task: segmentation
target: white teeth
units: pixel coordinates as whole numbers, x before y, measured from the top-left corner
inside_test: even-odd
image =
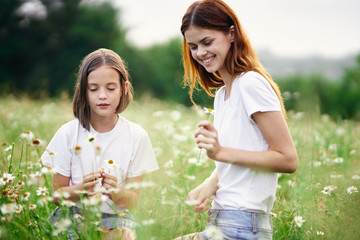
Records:
[[[214,57],[207,59],[203,60],[204,63],[208,63],[213,59],[215,58]]]

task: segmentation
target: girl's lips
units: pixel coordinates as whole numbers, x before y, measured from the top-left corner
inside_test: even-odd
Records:
[[[107,108],[110,104],[98,104],[98,107],[103,108]]]

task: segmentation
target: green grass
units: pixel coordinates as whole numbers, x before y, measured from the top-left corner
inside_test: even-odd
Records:
[[[274,239],[360,239],[360,192],[349,194],[346,189],[352,185],[360,189],[360,180],[356,179],[360,174],[360,123],[351,121],[334,121],[326,116],[322,116],[297,113],[289,113],[288,122],[299,156],[300,164],[295,174],[281,174],[279,178],[279,187],[273,211]],[[169,239],[191,232],[203,230],[207,222],[207,214],[194,213],[184,202],[189,191],[203,181],[214,169],[214,162],[206,158],[206,154],[196,149],[193,137],[197,122],[209,118],[201,111],[144,97],[130,104],[129,108],[122,114],[125,118],[140,124],[146,129],[151,139],[161,169],[147,176],[145,181],[154,183],[153,186],[143,188],[138,206],[131,211],[140,225],[137,229],[138,239]],[[51,197],[51,173],[41,174],[42,165],[38,163],[39,156],[58,128],[64,123],[73,119],[71,100],[65,99],[36,101],[7,97],[1,99],[0,118],[0,141],[3,145],[0,150],[0,177],[9,170],[15,178],[12,182],[0,186],[2,192],[0,205],[3,209],[9,203],[17,203],[23,207],[20,213],[0,214],[0,239],[65,239],[63,232],[54,237],[46,235],[42,227],[48,216],[55,206],[50,200],[44,204],[38,203],[42,196],[37,196],[36,191],[39,187],[48,187],[49,193],[45,195]],[[84,239],[99,239],[99,233],[92,222],[97,220],[95,207],[86,218]],[[42,140],[46,145],[36,149],[19,137],[25,130],[30,130],[36,138]],[[305,221],[300,228],[294,222],[294,216],[302,216]],[[334,190],[327,195],[320,192],[327,186],[333,186]],[[29,199],[25,200],[21,197],[27,192],[31,193]],[[29,210],[30,204],[37,204],[36,210]],[[17,184],[20,180],[25,183],[24,187]],[[317,236],[318,231],[324,232],[324,236]],[[9,193],[16,200],[12,202]],[[12,145],[13,149],[5,151]]]

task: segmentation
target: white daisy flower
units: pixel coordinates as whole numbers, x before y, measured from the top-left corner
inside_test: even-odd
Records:
[[[215,111],[216,110],[212,110],[214,109],[204,107],[203,109],[205,114],[209,114],[214,115]]]
[[[199,200],[187,199],[186,201],[185,199],[185,204],[189,206],[194,206],[200,203],[200,201]]]
[[[294,219],[295,224],[299,227],[303,226],[302,225],[305,221],[302,216],[295,216]]]
[[[353,175],[352,178],[354,180],[359,180],[360,178],[360,176],[358,175]]]
[[[2,181],[4,181],[6,183],[11,183],[15,177],[16,176],[12,176],[12,174],[8,173],[3,173]]]
[[[69,200],[63,200],[61,201],[61,205],[62,205],[66,207],[71,207],[76,205],[73,201]]]
[[[337,158],[332,161],[337,164],[343,163],[344,161],[344,159],[340,157]]]
[[[356,192],[358,192],[358,191],[357,187],[353,186],[351,186],[347,188],[347,192],[350,194],[352,194]]]
[[[16,213],[20,213],[22,211],[23,207],[21,204],[16,204],[14,208],[14,210]]]
[[[13,150],[12,149],[12,145],[11,145],[3,150],[6,152]]]
[[[181,112],[180,112],[176,110],[175,110],[171,112],[170,115],[171,116],[173,120],[178,121],[181,117]]]
[[[29,204],[29,209],[32,210],[36,209],[37,205],[35,204]]]
[[[37,195],[39,196],[43,195],[43,196],[47,195],[48,191],[49,190],[45,187],[39,187],[36,191]]]
[[[156,222],[155,219],[149,218],[151,219],[144,220],[142,221],[142,225],[152,225]]]
[[[215,226],[213,225],[211,225],[206,228],[205,233],[210,239],[215,240],[223,240],[223,234],[221,230]]]

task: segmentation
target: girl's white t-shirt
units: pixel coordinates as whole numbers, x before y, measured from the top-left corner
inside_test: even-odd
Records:
[[[70,186],[81,183],[85,174],[102,169],[118,178],[118,187],[124,187],[126,178],[136,177],[149,172],[159,169],[153,149],[148,135],[142,127],[119,116],[118,122],[113,129],[105,133],[99,133],[90,126],[90,132],[82,127],[78,119],[75,119],[65,124],[57,131],[47,147],[41,158],[43,164],[53,168],[55,172],[70,178]],[[101,206],[101,211],[110,214],[114,214],[114,210],[107,204],[110,204],[118,212],[124,211],[108,198]],[[81,147],[80,153],[75,151],[76,145]],[[113,160],[113,164],[109,164],[109,160]],[[93,137],[93,142],[88,140]]]
[[[281,111],[279,99],[269,83],[263,76],[256,72],[251,71],[236,77],[232,85],[230,97],[225,100],[226,85],[220,88],[216,95],[214,102],[214,125],[218,132],[219,143],[223,146],[248,151],[267,151],[269,146],[258,127],[252,118],[252,114],[258,112]],[[266,213],[270,213],[274,202],[277,184],[277,173],[256,170],[232,164],[215,161],[219,180],[218,189],[213,199],[213,209],[222,209],[243,210]]]

